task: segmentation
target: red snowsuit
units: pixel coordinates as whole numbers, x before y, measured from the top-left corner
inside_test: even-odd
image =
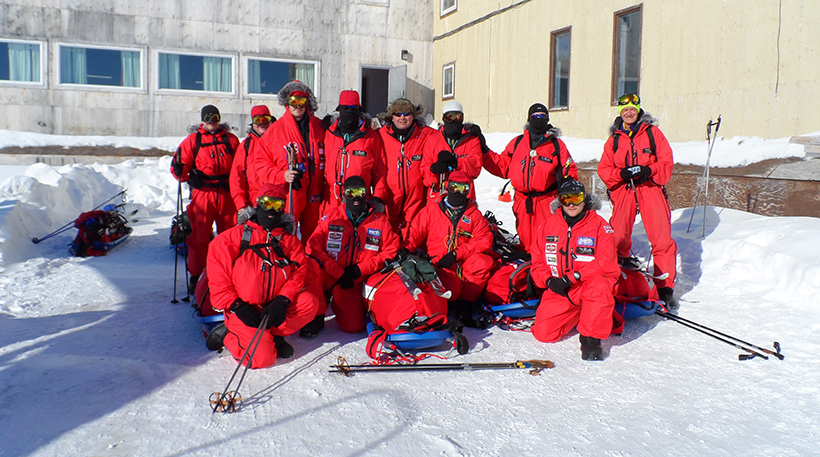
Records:
[[[289,185],[284,179],[284,174],[289,168],[287,146],[296,147],[295,161],[298,168],[304,173],[301,179],[301,190],[292,190],[293,198],[288,197],[288,211],[301,225],[300,229],[302,242],[306,242],[315,228],[320,215],[324,185],[325,148],[324,143],[325,132],[320,119],[306,113],[309,118],[309,145],[306,145],[300,128],[288,109],[261,137],[259,152],[250,159],[260,185],[266,183]]]
[[[327,214],[329,208],[342,205],[343,186],[345,179],[354,176],[360,176],[372,191],[373,195],[385,201],[387,200],[386,167],[384,160],[384,150],[381,136],[364,123],[356,132],[346,138],[338,128],[338,120],[330,126],[325,135],[326,162],[325,167],[326,195],[322,214]]]
[[[411,251],[426,245],[427,252],[436,261],[451,251],[456,251],[456,261],[448,268],[439,268],[439,275],[444,286],[453,292],[451,300],[462,299],[468,301],[476,301],[481,294],[490,276],[493,260],[487,253],[492,247],[493,237],[489,224],[474,202],[470,201],[463,212],[455,220],[451,219],[450,210],[446,203],[445,198],[441,197],[438,201],[432,202],[424,208],[413,222],[406,247]]]
[[[543,342],[556,342],[576,326],[580,335],[602,339],[608,338],[616,325],[613,319],[619,319],[614,311],[614,292],[620,270],[618,266],[612,229],[593,209],[587,210],[583,218],[570,228],[565,220],[561,209],[557,209],[555,213],[548,216],[543,225],[537,227],[530,249],[532,256],[531,276],[536,286],[546,289],[542,295],[531,332],[536,339]],[[556,293],[546,287],[547,279],[552,276],[560,277],[565,275],[572,281],[566,297]],[[580,280],[574,276],[575,271],[580,274]]]
[[[629,257],[632,244],[631,236],[637,212],[639,207],[647,237],[651,245],[654,267],[653,276],[659,277],[668,273],[666,279],[655,279],[655,284],[659,287],[673,288],[676,275],[676,264],[677,246],[671,235],[671,215],[664,187],[671,177],[674,163],[671,147],[661,130],[654,125],[655,119],[645,113],[639,120],[637,131],[631,136],[620,127],[624,124],[618,117],[610,130],[612,134],[605,144],[603,154],[598,166],[598,174],[610,192],[610,198],[613,204],[613,210],[610,222],[615,232],[615,238],[618,256]],[[622,180],[620,174],[621,169],[630,167],[636,165],[648,166],[652,171],[650,178],[645,182],[636,184],[634,191],[629,183]],[[654,139],[655,147],[651,145],[650,137],[647,131],[651,128]],[[615,136],[619,137],[617,151],[613,150]]]
[[[251,129],[247,136],[241,143],[234,156],[230,177],[230,192],[237,210],[244,208],[248,206],[252,207],[256,207],[255,197],[261,184],[258,180],[252,166],[252,158],[259,153],[260,136]]]
[[[482,170],[483,158],[480,142],[477,136],[471,134],[469,130],[469,124],[462,128],[462,135],[458,140],[452,141],[443,136],[443,126],[439,130],[439,135],[431,135],[422,162],[423,180],[429,199],[433,201],[437,200],[441,193],[441,185],[448,180],[450,172],[439,175],[435,174],[430,170],[430,166],[437,161],[439,152],[443,150],[452,152],[458,157],[458,165],[456,169],[466,172],[472,179],[476,179]],[[469,197],[472,201],[477,198],[474,186],[470,188]]]
[[[172,162],[171,171],[175,178],[183,182],[189,181],[191,170],[195,168],[204,175],[204,182],[195,186],[191,182],[191,200],[186,208],[192,231],[185,241],[189,249],[187,267],[190,275],[199,276],[205,267],[208,251],[208,246],[213,236],[213,225],[216,221],[218,234],[235,225],[236,210],[229,189],[229,176],[234,155],[239,146],[239,139],[229,131],[223,123],[213,134],[201,125],[180,144]],[[178,177],[173,171],[173,163],[181,160],[183,164],[183,173]]]
[[[484,155],[483,166],[493,175],[510,180],[515,192],[513,211],[516,217],[516,229],[522,246],[526,249],[530,247],[533,232],[550,213],[549,206],[557,193],[556,175],[578,179],[577,168],[560,136],[560,130],[551,128],[534,150],[530,146],[530,131],[525,131],[522,135],[510,141],[503,152],[499,154],[489,153]]]
[[[384,266],[384,261],[395,256],[400,246],[399,238],[392,228],[382,206],[375,207],[371,205],[363,220],[355,227],[348,216],[344,206],[333,207],[321,218],[315,231],[308,241],[307,248],[308,255],[319,263],[322,273],[322,285],[324,290],[333,292],[332,307],[341,330],[350,333],[357,333],[365,329],[365,309],[361,284],[365,282],[369,276],[378,271]],[[358,265],[362,276],[355,280],[353,289],[343,289],[335,285],[346,267],[352,265]]]
[[[305,278],[308,273],[308,260],[301,242],[283,228],[277,228],[269,233],[253,221],[235,227],[216,237],[213,242],[208,257],[208,271],[212,307],[217,310],[225,312],[225,324],[228,330],[223,344],[237,360],[241,358],[256,330],[245,325],[236,315],[229,311],[231,304],[238,298],[260,309],[277,295],[283,295],[291,300],[284,323],[263,332],[260,342],[252,361],[251,368],[261,368],[273,365],[276,359],[276,352],[273,335],[285,336],[296,332],[316,316],[320,305],[321,290]],[[267,262],[252,249],[241,250],[242,240],[246,227],[251,227],[249,245],[262,245],[278,238],[278,243],[287,260],[275,253],[273,247],[259,247]]]
[[[416,119],[407,138],[401,139],[396,133],[393,125],[388,125],[379,129],[384,145],[386,169],[387,171],[386,180],[389,191],[388,197],[385,201],[391,223],[406,241],[411,226],[419,212],[426,204],[425,191],[423,180],[422,162],[428,138],[433,134],[437,134],[436,130],[423,125],[420,120]]]

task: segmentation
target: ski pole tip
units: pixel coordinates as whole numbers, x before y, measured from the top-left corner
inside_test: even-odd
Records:
[[[31,241],[35,244],[38,244],[40,241],[41,240],[37,237],[33,237]]]

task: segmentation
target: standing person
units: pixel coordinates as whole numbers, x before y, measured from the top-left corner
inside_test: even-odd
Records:
[[[324,143],[325,132],[321,120],[314,115],[318,106],[309,86],[299,81],[293,81],[286,84],[278,93],[278,103],[286,108],[285,113],[260,139],[261,150],[252,159],[251,164],[258,180],[262,183],[283,184],[289,186],[288,211],[300,225],[301,241],[305,243],[315,228],[320,214],[324,185],[325,148]]]
[[[372,195],[384,201],[387,193],[385,177],[386,173],[384,158],[384,150],[381,136],[371,128],[368,121],[364,118],[358,92],[353,90],[343,90],[340,94],[337,110],[340,116],[329,126],[325,136],[325,147],[326,153],[325,176],[327,195],[325,199],[325,208],[321,214],[326,214],[329,207],[344,206],[343,187],[347,177],[358,176],[364,180]]]
[[[191,276],[188,288],[190,294],[194,293],[196,284],[206,264],[209,243],[213,237],[213,226],[215,222],[218,234],[235,225],[236,210],[229,189],[229,177],[231,170],[233,156],[239,145],[239,139],[230,130],[228,124],[220,124],[221,117],[218,108],[212,105],[205,105],[201,111],[201,124],[182,141],[173,158],[171,172],[177,180],[188,183],[191,189],[191,199],[186,209],[192,232],[186,239],[188,250],[187,270]]]
[[[464,123],[464,114],[462,105],[458,101],[452,100],[444,105],[443,112],[442,125],[439,129],[439,141],[427,148],[429,153],[424,156],[422,167],[424,174],[424,184],[429,190],[428,195],[431,200],[436,200],[442,191],[442,186],[448,179],[451,172],[455,170],[462,170],[474,180],[478,177],[482,169],[483,157],[484,153],[488,151],[484,137],[479,126],[475,124]],[[472,201],[476,199],[475,188],[471,188],[469,196]]]
[[[536,102],[528,109],[528,120],[523,134],[513,139],[500,154],[485,154],[483,166],[493,175],[510,180],[515,192],[513,209],[516,219],[516,228],[522,250],[530,249],[532,233],[549,213],[550,202],[554,199],[561,181],[568,177],[578,179],[577,168],[568,151],[564,142],[560,139],[561,131],[550,124],[548,111],[545,105]]]
[[[259,146],[259,140],[264,133],[276,119],[271,114],[267,106],[258,104],[251,109],[251,123],[247,132],[247,136],[242,142],[235,154],[230,176],[230,184],[231,194],[238,212],[236,222],[240,225],[247,221],[255,208],[254,196],[257,194],[260,184],[253,172],[253,168],[249,167],[251,157],[256,156],[256,150]]]
[[[556,342],[576,327],[580,335],[582,360],[604,360],[600,341],[609,337],[613,329],[613,322],[618,328],[624,321],[614,311],[614,292],[620,270],[618,266],[612,227],[595,211],[600,208],[600,200],[593,195],[586,195],[583,183],[570,179],[563,182],[558,191],[558,197],[553,204],[555,210],[535,232],[530,249],[532,256],[531,276],[536,286],[546,289],[542,295],[531,334],[540,342]]]
[[[322,217],[307,246],[308,255],[317,261],[321,269],[321,278],[323,289],[332,293],[332,307],[341,330],[350,333],[357,333],[365,329],[366,310],[362,293],[362,284],[374,273],[378,272],[384,265],[385,261],[394,257],[400,246],[399,238],[392,228],[380,202],[368,201],[370,192],[365,180],[358,176],[350,176],[343,183],[342,206],[332,206]]]
[[[274,364],[277,358],[293,357],[294,348],[283,338],[297,331],[314,318],[320,305],[321,290],[307,282],[308,260],[301,242],[291,233],[295,230],[293,217],[285,212],[287,188],[282,185],[264,184],[259,190],[255,212],[245,224],[233,227],[215,238],[208,256],[208,274],[212,307],[225,313],[225,326],[227,330],[223,343],[234,358],[241,359],[263,318],[267,316],[266,330],[262,333],[251,363],[251,368],[263,368]]]
[[[405,98],[401,98],[394,101],[388,108],[385,119],[386,125],[379,129],[384,145],[387,174],[386,179],[390,194],[385,201],[391,223],[405,240],[408,236],[411,223],[426,203],[422,164],[426,144],[430,135],[438,135],[435,129],[426,126],[420,116],[423,111],[422,107],[414,105],[411,101]]]
[[[671,179],[674,164],[672,150],[656,119],[641,109],[638,94],[626,94],[619,98],[619,116],[610,128],[611,136],[607,139],[598,168],[598,174],[609,190],[613,208],[610,222],[614,230],[618,256],[630,257],[632,242],[631,236],[636,215],[640,211],[651,249],[654,265],[653,275],[660,299],[673,308],[678,307],[674,295],[674,283],[676,276],[677,246],[671,235],[671,214],[664,185]]]

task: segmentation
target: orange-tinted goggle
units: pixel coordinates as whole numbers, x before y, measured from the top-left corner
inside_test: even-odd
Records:
[[[307,105],[307,101],[308,101],[307,97],[295,95],[293,95],[289,97],[288,104],[293,107],[304,107]]]
[[[471,187],[469,183],[450,182],[448,186],[448,192],[453,193],[468,193]]]
[[[635,94],[626,94],[621,96],[618,100],[618,105],[621,106],[627,105],[629,104],[640,105],[640,97]]]
[[[449,112],[444,114],[443,117],[444,122],[455,122],[462,121],[464,116],[462,112],[457,112],[453,111],[455,112]]]
[[[219,114],[218,113],[214,113],[212,114],[206,114],[202,116],[202,121],[205,123],[219,122],[221,118]]]
[[[252,117],[252,123],[258,125],[267,124],[271,123],[272,119],[272,115],[258,115]]]
[[[351,199],[365,197],[367,192],[367,189],[363,187],[357,188],[344,188],[344,196]]]
[[[272,196],[262,196],[257,199],[257,205],[266,210],[283,211],[287,202],[284,198]]]
[[[580,205],[583,201],[584,203],[585,195],[582,191],[578,193],[564,194],[559,195],[559,200],[561,204],[566,206],[571,205]]]

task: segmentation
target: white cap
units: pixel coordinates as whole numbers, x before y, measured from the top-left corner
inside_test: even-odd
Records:
[[[445,114],[449,112],[462,112],[463,114],[463,107],[459,102],[455,100],[451,100],[444,105],[443,110],[443,114]]]

